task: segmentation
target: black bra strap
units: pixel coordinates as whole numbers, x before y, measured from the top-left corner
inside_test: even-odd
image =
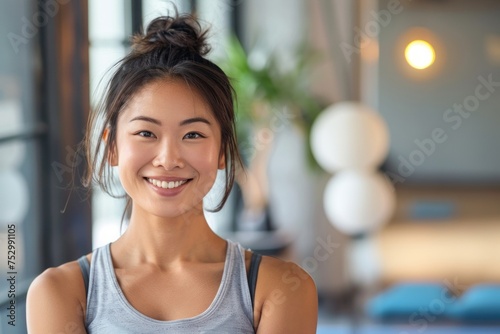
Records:
[[[78,263],[80,267],[82,274],[85,286],[85,289],[86,297],[88,293],[89,281],[90,265],[87,257],[85,256],[83,256],[78,259]]]
[[[251,262],[247,279],[248,279],[248,284],[250,292],[252,304],[252,308],[254,306],[254,302],[256,286],[257,279],[259,266],[261,261],[261,255],[252,252],[251,261]]]

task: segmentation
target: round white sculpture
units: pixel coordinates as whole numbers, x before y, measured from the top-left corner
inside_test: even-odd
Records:
[[[324,204],[325,212],[330,222],[340,231],[349,235],[353,235],[372,232],[383,226],[390,218],[395,206],[395,194],[392,185],[388,179],[380,173],[375,171],[349,170],[339,172],[329,180],[324,193]]]
[[[311,146],[313,154],[321,167],[331,173],[344,169],[352,168],[365,169],[375,168],[382,163],[388,152],[389,144],[389,135],[385,123],[379,114],[364,104],[353,102],[342,102],[330,106],[320,114],[313,125],[311,133]]]

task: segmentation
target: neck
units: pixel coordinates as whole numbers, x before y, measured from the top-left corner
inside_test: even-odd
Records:
[[[164,218],[156,216],[146,215],[133,208],[129,225],[125,233],[112,245],[114,254],[122,254],[132,263],[147,263],[154,264],[160,267],[164,267],[183,262],[204,262],[219,261],[221,256],[225,256],[226,242],[214,233],[208,225],[202,210],[195,211],[173,218]]]

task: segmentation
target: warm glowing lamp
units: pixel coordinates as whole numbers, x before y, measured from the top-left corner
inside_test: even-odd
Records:
[[[408,63],[413,67],[417,69],[424,69],[428,67],[434,63],[435,59],[435,52],[433,47],[428,42],[421,40],[415,40],[408,44],[405,50],[405,57]]]

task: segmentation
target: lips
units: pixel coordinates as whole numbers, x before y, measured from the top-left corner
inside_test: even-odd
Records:
[[[155,186],[159,188],[168,189],[174,189],[179,187],[189,181],[189,179],[168,180],[162,180],[151,178],[146,178],[147,181]]]

